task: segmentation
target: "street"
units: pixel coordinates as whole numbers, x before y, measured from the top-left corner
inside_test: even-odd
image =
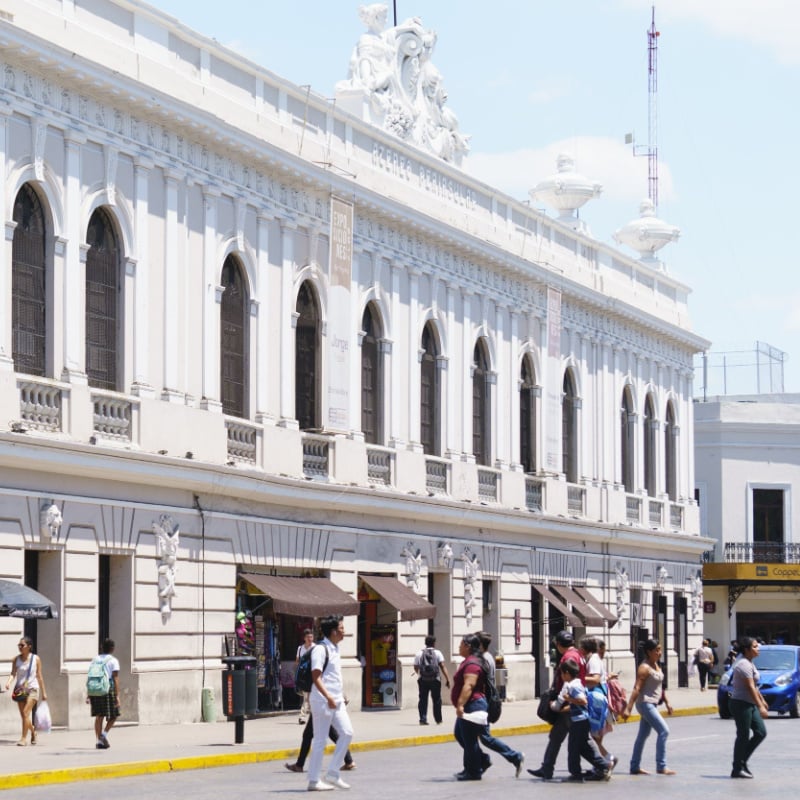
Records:
[[[534,791],[537,798],[566,797],[568,792],[633,792],[680,798],[701,795],[706,799],[752,796],[754,791],[763,796],[785,790],[800,778],[800,767],[797,762],[797,740],[800,733],[800,720],[771,716],[767,722],[768,738],[750,761],[756,781],[730,779],[731,757],[735,730],[733,721],[711,716],[691,716],[668,719],[671,731],[667,749],[669,766],[679,773],[674,776],[629,776],[628,761],[639,722],[620,725],[606,738],[607,747],[621,759],[610,785],[591,783],[580,786],[535,780],[524,771],[517,782],[512,767],[493,753],[493,766],[481,782],[458,783],[452,775],[461,768],[461,752],[456,743],[356,752],[357,770],[341,775],[353,787],[346,797],[388,799],[413,797],[418,794],[442,800],[485,797],[487,792],[501,792],[504,800],[530,797]],[[138,800],[142,797],[175,798],[198,800],[259,797],[268,794],[306,792],[307,776],[289,773],[280,761],[265,763],[82,783],[64,784],[13,790],[13,795],[27,800],[82,800],[87,796],[113,796],[115,800]],[[526,754],[525,768],[537,768],[547,740],[545,735],[509,736],[508,743]],[[642,768],[654,773],[655,736],[651,735],[645,747]],[[559,755],[556,776],[566,777],[566,746]]]

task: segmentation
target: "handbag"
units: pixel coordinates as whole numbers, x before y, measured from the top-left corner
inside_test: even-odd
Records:
[[[35,657],[37,657],[31,653],[27,676],[21,684],[16,685],[12,691],[11,696],[12,701],[19,702],[27,700],[29,696],[28,682],[31,672]]]
[[[551,725],[557,721],[559,714],[551,708],[550,703],[555,700],[558,694],[553,686],[542,693],[539,699],[539,704],[537,710],[537,716],[544,721]]]
[[[17,686],[12,690],[11,697],[12,701],[18,702],[26,700],[29,696],[27,681],[24,685]]]

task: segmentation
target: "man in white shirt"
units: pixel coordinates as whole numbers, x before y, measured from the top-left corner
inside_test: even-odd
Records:
[[[438,724],[442,724],[441,682],[440,673],[445,676],[446,688],[450,688],[450,678],[444,663],[444,657],[440,650],[435,648],[436,638],[430,635],[425,637],[425,647],[417,653],[414,663],[414,669],[418,677],[419,697],[418,708],[420,725],[427,725],[428,696],[432,698],[434,720]]]
[[[345,637],[342,615],[332,615],[322,619],[320,623],[323,641],[311,651],[312,683],[310,702],[314,732],[309,763],[309,791],[326,791],[334,788],[349,789],[349,785],[340,778],[340,770],[353,736],[353,731],[344,696],[340,657],[338,645]],[[320,779],[325,746],[329,730],[332,725],[339,737],[324,781]]]

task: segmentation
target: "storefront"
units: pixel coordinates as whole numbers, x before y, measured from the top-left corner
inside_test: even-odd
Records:
[[[398,617],[404,621],[433,619],[436,610],[435,606],[403,584],[395,576],[360,575],[358,598],[360,602],[358,651],[364,662],[364,675],[362,705],[367,708],[380,709],[399,708],[399,691],[402,681],[398,659]]]
[[[297,648],[303,640],[303,629],[308,628],[315,629],[315,620],[330,614],[357,615],[360,604],[326,577],[277,576],[257,573],[240,573],[237,594],[236,646],[238,654],[253,655],[257,658],[259,701],[259,711],[266,711],[299,708],[300,700],[294,690],[295,657]],[[252,636],[247,621],[252,620]]]

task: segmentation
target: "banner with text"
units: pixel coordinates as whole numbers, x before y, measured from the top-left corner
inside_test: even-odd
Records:
[[[327,411],[326,430],[341,432],[350,431],[350,357],[352,318],[350,305],[353,247],[353,205],[335,196],[331,196],[331,217],[329,268],[329,290],[327,324],[328,359],[327,366]]]
[[[548,287],[547,292],[547,366],[546,415],[545,470],[557,473],[562,471],[562,440],[561,407],[563,384],[561,352],[561,291]]]

